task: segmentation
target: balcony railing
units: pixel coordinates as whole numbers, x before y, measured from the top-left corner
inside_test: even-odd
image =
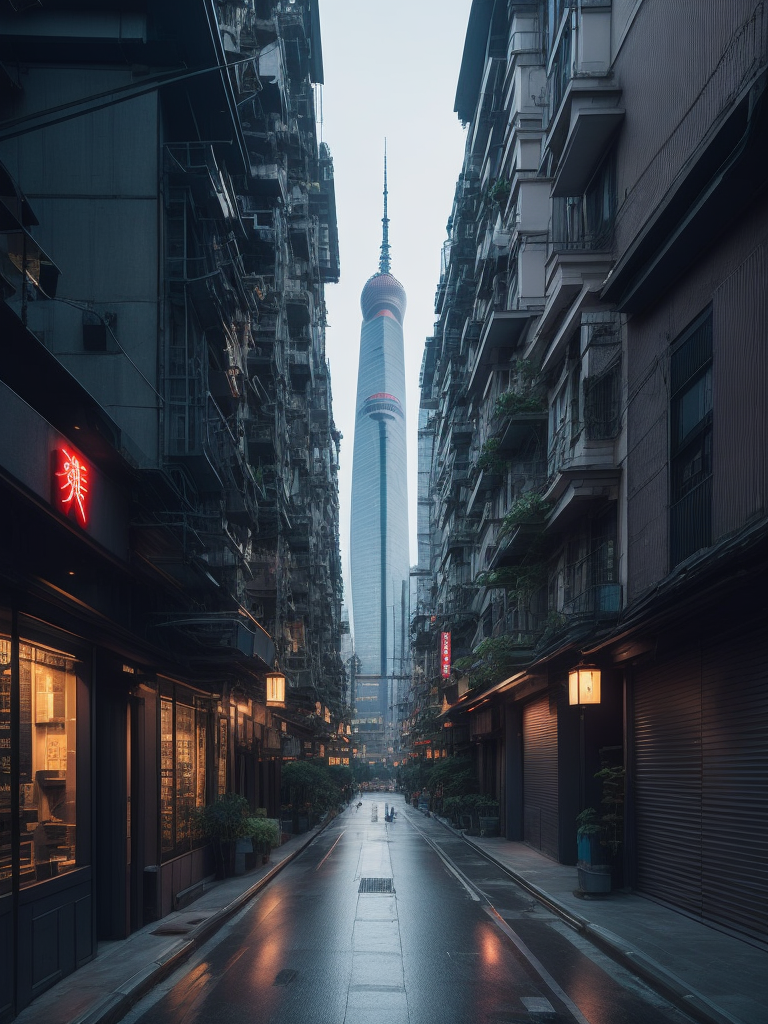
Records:
[[[602,251],[610,248],[613,230],[613,216],[596,224],[594,228],[589,228],[585,222],[584,197],[555,197],[552,206],[552,248],[554,252],[575,251]]]

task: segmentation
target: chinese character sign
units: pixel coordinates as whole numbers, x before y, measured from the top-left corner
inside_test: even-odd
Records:
[[[451,669],[451,632],[441,632],[441,676],[446,678],[450,677]]]
[[[65,513],[73,515],[83,527],[87,525],[88,517],[89,468],[86,462],[72,451],[62,447],[56,451],[56,466],[54,480],[55,501]]]

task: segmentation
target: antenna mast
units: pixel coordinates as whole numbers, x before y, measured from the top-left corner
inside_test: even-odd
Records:
[[[384,189],[383,193],[384,201],[384,215],[382,219],[383,230],[382,235],[381,255],[379,262],[379,272],[383,274],[389,274],[391,263],[390,256],[390,247],[388,234],[389,226],[388,209],[387,205],[388,201],[387,174],[387,156],[386,139],[385,137],[384,158]]]

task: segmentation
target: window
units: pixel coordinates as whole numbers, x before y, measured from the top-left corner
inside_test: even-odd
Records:
[[[193,706],[164,697],[161,702],[161,795],[160,808],[162,853],[169,855],[190,849],[194,843],[193,815],[197,807],[204,806],[206,801],[207,730],[207,714]]]
[[[607,244],[612,232],[616,205],[615,172],[615,150],[611,150],[601,164],[588,185],[584,198],[584,232],[591,248],[602,248]]]
[[[0,638],[0,896],[10,891],[12,882],[11,805],[11,644],[9,636],[5,635]]]
[[[711,544],[713,386],[712,381],[712,316],[710,308],[697,319],[672,346],[670,364],[671,405],[670,410],[670,564],[672,568],[698,550]]]
[[[620,403],[621,369],[620,362],[618,361],[597,376],[584,380],[585,424],[588,440],[612,439],[618,434],[620,418]]]
[[[19,805],[20,831],[19,874],[21,888],[70,871],[78,866],[76,843],[77,811],[77,660],[74,656],[51,648],[33,645],[22,640],[19,646]]]

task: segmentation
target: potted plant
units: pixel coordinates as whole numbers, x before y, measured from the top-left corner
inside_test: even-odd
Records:
[[[245,797],[229,792],[213,803],[197,809],[195,815],[197,825],[203,837],[213,843],[217,877],[223,878],[234,875],[236,870],[236,842],[250,836],[251,809]]]
[[[611,892],[613,875],[617,880],[620,876],[620,867],[617,858],[623,839],[624,768],[619,766],[605,766],[594,776],[603,783],[602,814],[593,807],[587,807],[577,816],[578,872],[580,889],[586,893]]]
[[[251,838],[258,862],[260,858],[262,864],[268,862],[271,850],[280,844],[280,832],[278,820],[262,817],[255,817],[249,819],[251,830]]]

